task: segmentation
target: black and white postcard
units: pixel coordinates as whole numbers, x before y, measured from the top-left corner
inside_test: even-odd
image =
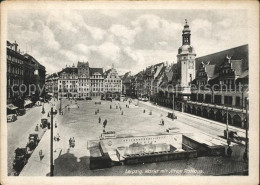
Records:
[[[182,184],[257,184],[259,169],[259,6],[258,1],[220,2],[199,1],[165,2],[99,2],[65,1],[56,2],[46,1],[13,1],[1,3],[1,184],[15,184],[171,184],[175,183]]]

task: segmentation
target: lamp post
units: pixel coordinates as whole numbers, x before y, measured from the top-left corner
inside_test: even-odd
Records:
[[[228,118],[229,118],[228,115],[228,106],[227,108],[227,112],[226,115],[227,113],[227,118],[225,119],[227,119],[226,123],[226,127],[227,139],[228,148],[227,149],[227,154],[230,158],[232,154],[232,150],[230,146],[231,143],[229,138],[229,134],[228,125],[229,127]]]
[[[245,129],[246,127],[246,142],[245,145],[246,143],[245,149],[244,156],[243,154],[243,158],[246,162],[248,159],[248,98],[245,98],[245,102],[246,114]]]
[[[51,107],[51,127],[50,142],[51,140],[50,147],[50,176],[53,176],[54,175],[54,171],[53,156],[53,107]]]

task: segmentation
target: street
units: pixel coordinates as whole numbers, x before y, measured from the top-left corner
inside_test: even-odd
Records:
[[[54,164],[55,168],[54,173],[55,176],[80,176],[103,175],[135,175],[129,171],[138,169],[143,171],[142,175],[151,175],[151,173],[145,173],[145,169],[166,169],[167,173],[161,174],[152,174],[155,175],[214,175],[227,174],[237,172],[241,172],[247,169],[247,164],[242,159],[242,154],[244,150],[244,146],[233,143],[231,144],[233,151],[232,158],[220,157],[203,157],[192,159],[148,164],[128,166],[118,166],[102,170],[89,170],[89,158],[90,154],[87,145],[89,140],[98,140],[103,130],[103,121],[107,119],[108,124],[105,131],[115,131],[118,136],[156,135],[157,134],[166,133],[166,128],[174,127],[178,132],[185,133],[203,133],[209,135],[214,140],[226,147],[226,140],[217,136],[223,136],[222,126],[210,124],[210,126],[206,126],[206,121],[202,121],[198,118],[193,118],[181,113],[177,113],[178,119],[173,121],[166,117],[166,111],[162,109],[164,111],[158,111],[158,108],[140,102],[138,107],[133,102],[127,109],[128,102],[108,101],[101,101],[101,104],[95,104],[96,100],[88,101],[78,101],[63,99],[62,106],[64,109],[64,115],[57,115],[55,122],[57,121],[58,127],[54,129],[54,137],[59,133],[61,141],[54,143]],[[34,176],[44,175],[45,176],[49,174],[49,148],[50,144],[49,133],[48,129],[45,135],[21,174],[23,176],[31,175]],[[44,148],[45,157],[41,161],[38,156],[38,151]],[[69,139],[74,137],[75,141],[75,148],[69,148]],[[172,170],[181,170],[180,174],[167,172]],[[187,173],[190,168],[195,169],[195,174]],[[160,123],[161,119],[164,119],[165,123],[163,127]],[[99,116],[101,119],[101,123],[98,123]],[[120,111],[120,105],[123,110]],[[152,115],[149,114],[152,109]],[[99,113],[95,114],[98,109]],[[110,104],[112,107],[110,110]],[[145,113],[142,111],[145,109]]]
[[[21,147],[19,148],[24,148],[28,142],[28,138],[29,134],[35,133],[35,128],[37,124],[40,125],[41,118],[47,118],[47,111],[49,111],[51,106],[51,104],[46,103],[44,106],[45,110],[45,114],[42,114],[42,106],[37,107],[33,107],[27,110],[26,114],[22,116],[18,116],[18,119],[14,122],[7,123],[7,129],[8,137],[7,135],[8,150],[7,148],[8,156],[8,175],[13,175],[14,171],[12,165],[14,159],[15,153],[14,153],[16,148]]]

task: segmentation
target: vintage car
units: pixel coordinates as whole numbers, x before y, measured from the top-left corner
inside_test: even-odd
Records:
[[[174,113],[168,112],[168,116],[166,116],[174,120],[175,119],[177,119],[177,117]]]
[[[26,110],[24,109],[18,109],[17,111],[17,115],[21,116],[25,114],[26,112]]]
[[[47,118],[42,118],[41,121],[41,127],[43,128],[48,127],[48,125],[49,123]]]
[[[90,97],[86,97],[86,100],[92,100],[92,98]]]
[[[30,134],[28,139],[29,141],[26,147],[30,148],[29,149],[29,151],[33,151],[35,149],[39,142],[39,139],[38,134]]]
[[[27,162],[29,157],[31,156],[28,153],[26,148],[17,148],[15,151],[15,157],[13,163],[13,168],[16,172],[20,173],[18,172],[22,172],[21,171]]]
[[[8,115],[7,116],[7,122],[13,122],[17,120],[17,115],[15,114],[10,114]]]

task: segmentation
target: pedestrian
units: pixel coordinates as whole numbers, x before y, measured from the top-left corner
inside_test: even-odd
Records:
[[[110,105],[110,109],[112,109],[112,105]]]
[[[162,118],[162,124],[164,127],[164,120]]]
[[[143,113],[145,113],[145,109],[144,108]]]
[[[99,124],[101,122],[101,118],[99,116],[99,122],[98,120]]]
[[[35,130],[36,131],[38,131],[39,130],[38,125],[37,123]]]
[[[126,103],[126,107],[127,109],[127,105]]]
[[[39,152],[40,161],[41,159],[42,161],[43,155],[43,153],[42,148]]]
[[[95,115],[97,115],[97,111],[95,111]]]
[[[122,110],[121,115],[123,115],[123,111]]]
[[[118,106],[116,104],[116,109],[118,109]]]
[[[103,123],[103,127],[105,128],[107,124],[107,120],[105,119]]]
[[[228,157],[231,157],[232,153],[232,150],[230,146],[228,146],[227,153]]]
[[[72,141],[72,148],[76,147],[75,146],[75,140],[73,136]]]
[[[57,121],[55,121],[55,128],[57,128]]]
[[[71,147],[71,145],[72,139],[70,137],[69,142],[69,147]]]
[[[152,112],[151,109],[149,115],[152,115]]]
[[[56,138],[57,142],[58,141],[60,140],[60,136],[59,133],[57,133]]]
[[[99,113],[99,109],[97,109],[97,113]]]

